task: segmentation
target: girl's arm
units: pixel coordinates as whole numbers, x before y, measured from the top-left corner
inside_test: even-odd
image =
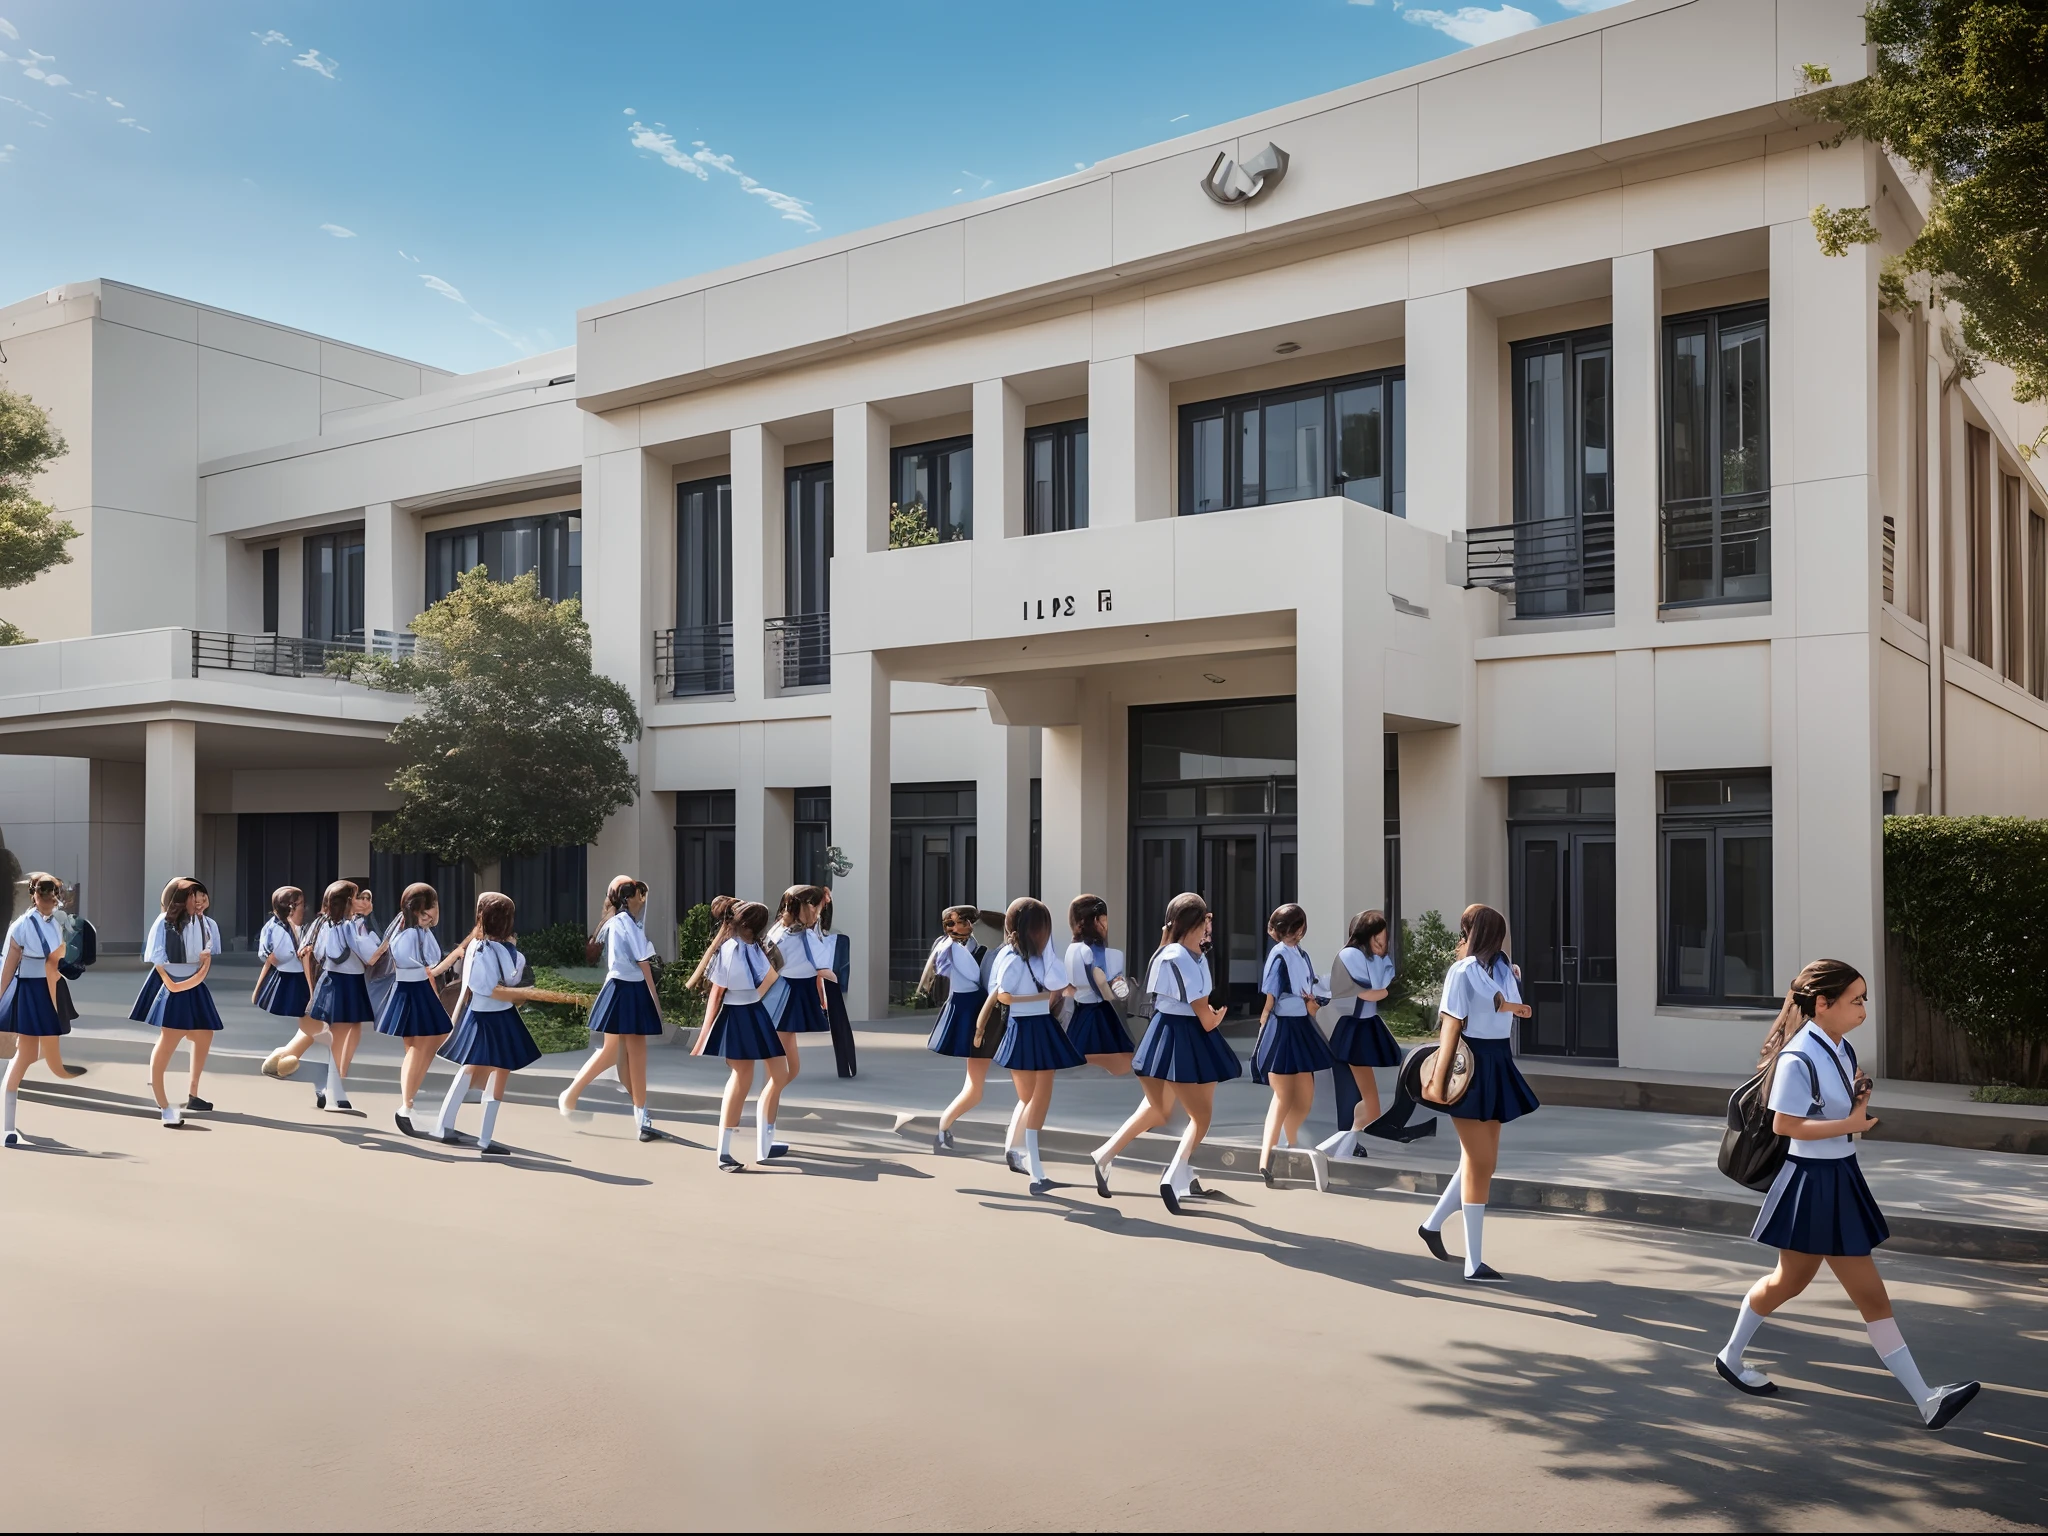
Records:
[[[1191,1005],[1195,1011],[1195,1016],[1205,1031],[1213,1032],[1224,1020],[1224,1010],[1214,1008],[1207,997],[1191,999]]]
[[[16,976],[24,951],[19,943],[10,938],[6,945],[4,962],[0,962],[0,991],[4,989]]]
[[[165,972],[165,984],[166,990],[177,992],[187,991],[202,985],[206,980],[210,971],[212,953],[210,949],[206,949],[201,952],[198,968],[192,976],[181,981],[174,981]]]
[[[1440,1049],[1430,1066],[1427,1096],[1441,1104],[1443,1092],[1447,1091],[1451,1065],[1465,1022],[1450,1013],[1440,1013]]]
[[[258,976],[250,997],[251,1006],[256,1005],[264,982],[274,966],[275,960],[273,955],[266,953],[263,957]],[[4,980],[0,980],[0,988],[4,988]]]
[[[725,992],[724,986],[714,983],[707,996],[702,1023],[699,1027],[691,1052],[692,1056],[701,1056],[708,1041],[712,1024],[722,1003]]]
[[[653,1000],[658,1014],[660,1006],[659,994],[651,964],[646,959],[638,962],[650,996]]]
[[[1363,989],[1356,995],[1367,1001],[1377,1002],[1386,999],[1391,993],[1391,988]]]
[[[1774,1112],[1773,1128],[1775,1133],[1796,1140],[1820,1140],[1837,1136],[1862,1134],[1877,1124],[1877,1120],[1869,1115],[1867,1108],[1868,1094],[1859,1094],[1848,1116],[1832,1120],[1809,1119],[1780,1111]]]

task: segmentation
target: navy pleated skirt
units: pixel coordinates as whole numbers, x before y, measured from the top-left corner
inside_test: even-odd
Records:
[[[1205,1030],[1193,1016],[1156,1012],[1134,1056],[1133,1071],[1138,1076],[1173,1082],[1208,1083],[1234,1079],[1242,1075],[1242,1064],[1219,1032]]]
[[[163,987],[162,974],[152,965],[148,970],[129,1015],[131,1021],[149,1023],[152,1006]]]
[[[160,987],[150,1005],[146,1022],[161,1029],[176,1031],[218,1031],[224,1027],[207,984],[202,984],[176,992]]]
[[[1754,1239],[1772,1248],[1822,1256],[1867,1256],[1890,1236],[1887,1223],[1853,1155],[1841,1159],[1807,1159],[1789,1155],[1770,1189],[1752,1233]]]
[[[60,1013],[53,1002],[46,978],[19,975],[12,985],[12,995],[4,1011],[0,1011],[0,1031],[32,1036],[57,1036],[70,1033],[70,1024]]]
[[[787,994],[783,1011],[775,1026],[780,1033],[825,1033],[830,1031],[829,1013],[820,998],[818,980],[814,977],[787,978]]]
[[[1261,1030],[1253,1052],[1252,1065],[1254,1081],[1264,1085],[1272,1074],[1301,1074],[1332,1070],[1334,1063],[1329,1049],[1315,1023],[1305,1016],[1273,1015]]]
[[[1050,1014],[1017,1014],[1013,1012],[994,1059],[995,1066],[1016,1071],[1060,1070],[1085,1064],[1085,1057]]]
[[[472,1007],[465,1012],[463,1019],[436,1054],[459,1065],[518,1071],[540,1060],[542,1055],[515,1007],[480,1011]]]
[[[1336,1061],[1363,1067],[1390,1067],[1400,1065],[1402,1058],[1399,1045],[1382,1019],[1375,1014],[1361,1017],[1343,1017],[1334,1025],[1329,1043],[1330,1052]]]
[[[311,1017],[331,1025],[369,1022],[378,1017],[365,980],[361,974],[324,970],[314,989],[309,1011]]]
[[[993,1057],[999,1044],[992,1030],[980,1050],[973,1045],[976,1021],[986,999],[986,992],[977,989],[951,991],[927,1042],[928,1051],[952,1057]]]
[[[396,982],[387,1003],[377,1021],[377,1032],[400,1038],[432,1038],[452,1033],[452,1022],[432,982],[422,979]]]
[[[1474,1062],[1473,1079],[1457,1103],[1441,1111],[1454,1117],[1475,1120],[1508,1122],[1539,1109],[1541,1104],[1515,1064],[1507,1039],[1480,1039],[1467,1036],[1464,1041],[1472,1051]]]
[[[643,979],[637,977],[629,981],[609,976],[591,1009],[588,1020],[589,1028],[597,1034],[659,1036],[663,1031],[662,1019]]]
[[[310,1002],[310,989],[303,972],[289,972],[272,969],[258,990],[257,1005],[260,1010],[282,1017],[298,1018],[306,1015]]]
[[[1067,1037],[1083,1056],[1133,1054],[1136,1048],[1129,1036],[1120,1014],[1114,1005],[1105,1001],[1076,1003],[1074,1014],[1067,1026]]]
[[[757,1060],[784,1057],[786,1053],[766,1009],[759,1002],[739,1003],[724,1001],[712,1026],[705,1053],[731,1060]]]

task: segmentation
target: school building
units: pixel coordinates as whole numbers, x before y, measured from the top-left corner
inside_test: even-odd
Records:
[[[667,949],[680,905],[822,877],[837,845],[836,926],[855,937],[854,1016],[874,1017],[915,976],[944,904],[1101,892],[1135,964],[1176,890],[1209,895],[1232,988],[1256,982],[1265,912],[1299,898],[1325,962],[1350,912],[1503,906],[1534,1005],[1519,1051],[1657,1069],[1732,1070],[1750,1061],[1778,994],[1804,959],[1838,954],[1882,980],[1881,816],[1895,811],[2048,815],[2048,490],[2020,449],[2044,424],[1997,367],[1963,378],[1941,318],[1880,308],[1879,267],[1923,217],[1924,189],[1866,144],[1836,146],[1800,109],[1801,65],[1865,72],[1859,0],[1640,0],[1114,159],[1068,177],[598,304],[578,315],[575,347],[464,377],[110,281],[75,283],[0,310],[1,379],[50,406],[72,445],[40,490],[82,529],[74,559],[3,605],[40,643],[0,652],[4,833],[20,859],[71,879],[108,940],[135,944],[166,878],[196,868],[245,943],[272,885],[361,873],[470,891],[468,873],[370,849],[406,701],[323,677],[331,650],[400,644],[415,615],[475,563],[584,601],[598,664],[641,700],[640,797],[590,849],[560,849],[499,871],[528,925],[586,919],[617,871],[651,880],[650,932]],[[1882,240],[1827,257],[1808,222],[1814,205],[1869,206]]]

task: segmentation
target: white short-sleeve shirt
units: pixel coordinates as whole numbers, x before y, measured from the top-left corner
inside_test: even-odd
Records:
[[[737,1004],[757,1002],[770,968],[768,959],[760,946],[736,937],[726,940],[715,955],[706,973],[710,983],[725,988],[727,1001]]]
[[[790,929],[777,922],[769,931],[767,938],[777,946],[784,962],[778,974],[792,981],[810,979],[821,970],[832,968],[833,946],[830,939],[817,933],[814,928]]]
[[[369,931],[363,919],[351,918],[340,924],[330,924],[324,927],[316,941],[315,956],[323,968],[341,974],[363,974],[365,962],[373,956],[381,945],[380,939]]]
[[[1363,990],[1380,990],[1390,988],[1395,974],[1395,963],[1391,956],[1372,955],[1353,947],[1347,947],[1340,952],[1337,962],[1345,968],[1355,983]],[[1358,997],[1351,1012],[1353,1017],[1377,1016],[1378,1002]]]
[[[1057,993],[1068,985],[1068,974],[1063,960],[1050,945],[1036,956],[1028,956],[1006,944],[1000,952],[992,972],[991,985],[995,992],[1020,996],[1036,993]],[[1050,999],[1040,999],[1011,1004],[1012,1015],[1047,1014],[1051,1009]]]
[[[1194,1000],[1207,998],[1214,988],[1207,958],[1179,944],[1170,944],[1155,952],[1148,971],[1146,990],[1152,995],[1156,1012],[1195,1017]]]
[[[1853,1085],[1858,1068],[1845,1043],[1838,1046],[1816,1023],[1808,1022],[1792,1037],[1778,1057],[1772,1076],[1768,1104],[1772,1110],[1808,1119],[1829,1120],[1844,1118],[1854,1109]],[[1790,1153],[1800,1158],[1822,1160],[1846,1158],[1855,1155],[1854,1138],[1847,1134],[1818,1140],[1794,1140]],[[1814,1105],[1816,1086],[1820,1104]],[[1790,1059],[1795,1056],[1804,1057],[1804,1062]]]
[[[501,941],[483,940],[471,945],[466,954],[464,980],[470,995],[470,1009],[477,1012],[510,1010],[516,1007],[515,1003],[495,998],[492,994],[494,987],[515,985],[522,968],[522,959],[516,948]]]
[[[20,947],[22,954],[18,974],[42,978],[47,978],[47,962],[51,956],[62,956],[65,941],[54,918],[46,919],[32,907],[13,922],[7,933],[8,941]]]
[[[1507,1003],[1521,1003],[1518,984],[1506,954],[1497,956],[1490,972],[1481,966],[1476,957],[1465,957],[1455,963],[1445,980],[1439,1011],[1465,1021],[1463,1033],[1471,1039],[1507,1039],[1511,1035],[1514,1016],[1493,1006],[1498,993]]]
[[[395,980],[399,982],[414,982],[427,980],[430,969],[442,959],[443,952],[432,929],[416,926],[401,929],[391,938],[390,955],[395,967]]]
[[[144,961],[162,967],[173,979],[184,980],[198,973],[199,961],[190,957],[205,953],[220,954],[221,944],[218,926],[209,916],[188,917],[180,931],[187,960],[173,962],[168,958],[167,919],[160,915],[152,925],[144,947]]]
[[[1100,948],[1076,941],[1067,948],[1065,959],[1066,972],[1075,988],[1074,996],[1077,1003],[1091,1003],[1105,1001],[1094,984],[1090,966],[1099,968],[1107,980],[1113,980],[1124,973],[1125,959],[1121,950],[1104,947]]]
[[[273,915],[265,924],[258,940],[257,951],[259,962],[268,960],[276,971],[297,974],[302,973],[304,968],[298,954],[299,936],[287,922]]]
[[[603,925],[605,963],[608,978],[626,981],[643,981],[641,962],[654,959],[656,952],[641,923],[628,912],[621,911],[613,914]]]
[[[1306,997],[1312,993],[1321,996],[1326,990],[1314,970],[1312,959],[1297,945],[1276,943],[1269,952],[1263,974],[1261,988],[1263,994],[1275,998],[1274,1014],[1285,1016],[1305,1016],[1307,1011]]]
[[[980,958],[965,944],[949,938],[941,938],[934,946],[932,957],[935,974],[945,977],[954,992],[984,990]]]

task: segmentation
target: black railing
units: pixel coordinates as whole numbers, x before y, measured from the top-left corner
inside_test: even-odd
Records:
[[[410,633],[378,630],[366,640],[360,633],[343,639],[313,639],[274,634],[244,634],[192,631],[192,660],[194,668],[248,672],[283,677],[323,676],[329,658],[353,655],[412,656],[416,638]]]
[[[1612,512],[1586,514],[1467,530],[1467,587],[1486,587],[1515,594],[1517,618],[1612,612],[1614,597],[1614,525]]]
[[[814,613],[767,618],[766,623],[772,673],[784,689],[830,685],[829,613]]]
[[[681,627],[654,633],[654,665],[657,693],[678,697],[726,694],[733,692],[733,626],[729,622]]]
[[[1662,517],[1663,604],[1668,605],[1699,605],[1728,602],[1767,601],[1771,595],[1771,511],[1768,497],[1760,496],[1720,504],[1684,503],[1664,507]]]

